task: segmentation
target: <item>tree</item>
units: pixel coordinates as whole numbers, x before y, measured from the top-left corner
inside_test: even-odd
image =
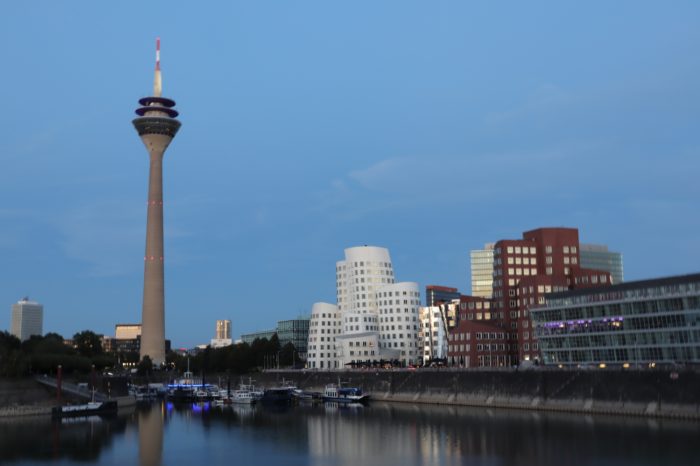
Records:
[[[294,364],[295,354],[296,350],[293,343],[289,342],[284,345],[280,351],[279,356],[279,363],[281,367],[291,366]]]
[[[101,337],[90,330],[84,330],[84,331],[76,333],[73,337],[74,344],[79,354],[86,357],[93,357],[102,354],[103,350],[102,351]]]
[[[137,370],[139,375],[144,375],[148,374],[152,371],[153,367],[153,363],[151,359],[147,354],[141,361],[138,366]]]

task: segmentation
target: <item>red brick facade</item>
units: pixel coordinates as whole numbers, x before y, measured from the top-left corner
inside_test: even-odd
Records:
[[[612,277],[608,272],[580,268],[578,229],[571,228],[542,228],[526,232],[521,240],[501,240],[494,244],[494,270],[493,293],[487,317],[485,308],[480,320],[477,313],[466,312],[463,320],[461,313],[457,326],[451,329],[451,339],[456,342],[454,334],[470,334],[473,339],[475,334],[495,334],[500,338],[484,340],[479,351],[473,340],[469,352],[462,350],[461,342],[454,354],[460,359],[469,357],[472,366],[479,365],[502,366],[512,365],[524,360],[539,360],[539,350],[530,319],[529,309],[544,304],[544,296],[552,292],[578,288],[609,285]],[[482,298],[462,297],[462,303],[476,302]],[[453,357],[448,350],[448,361]],[[486,345],[489,351],[487,356]]]

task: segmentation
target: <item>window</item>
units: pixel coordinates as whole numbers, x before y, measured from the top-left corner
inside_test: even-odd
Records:
[[[552,246],[550,245],[546,246],[545,245],[545,250],[546,254],[551,254],[552,252]]]
[[[553,273],[553,268],[551,267],[547,267],[546,270],[546,274],[548,275],[552,275]]]
[[[508,246],[507,249],[507,253],[512,254],[513,252],[513,248],[512,246]]]
[[[520,254],[521,252],[521,247],[515,247],[515,252],[516,254]]]
[[[569,247],[567,246],[563,246],[563,252],[564,254],[568,254],[569,252]]]

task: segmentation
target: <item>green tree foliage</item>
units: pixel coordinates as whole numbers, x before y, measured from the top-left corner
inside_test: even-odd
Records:
[[[296,350],[294,346],[291,342],[286,343],[280,351],[279,360],[280,367],[291,367],[294,365],[296,357]]]
[[[141,375],[146,375],[153,371],[153,363],[151,359],[147,354],[141,361],[138,366],[138,374]]]
[[[260,370],[266,363],[269,365],[277,360],[278,354],[280,359],[280,367],[291,367],[295,361],[299,365],[298,353],[290,342],[280,349],[280,342],[275,335],[272,339],[257,339],[250,345],[246,343],[241,343],[221,348],[207,348],[195,355],[189,357],[190,370],[194,373],[203,373],[208,374],[221,373],[244,374]],[[187,367],[187,358],[171,351],[166,357],[166,363],[180,372],[184,372]]]
[[[102,354],[103,351],[100,336],[89,330],[85,330],[75,334],[73,337],[74,344],[79,354],[89,358]]]
[[[21,350],[21,341],[15,336],[3,330],[0,334],[0,376],[5,377],[21,375],[26,372],[27,368]]]
[[[99,343],[99,336],[90,331],[84,331],[75,335],[82,337],[84,353],[80,354],[72,347],[64,344],[64,339],[61,335],[54,333],[48,333],[44,336],[34,335],[23,342],[7,332],[0,332],[0,377],[24,376],[32,374],[55,373],[58,365],[62,366],[64,373],[79,372],[90,372],[93,364],[99,370],[114,366],[114,358],[110,355],[103,355]],[[84,348],[95,347],[95,336],[99,348],[97,352],[93,350],[88,351]]]

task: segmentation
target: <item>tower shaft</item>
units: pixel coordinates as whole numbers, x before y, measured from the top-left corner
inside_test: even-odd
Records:
[[[163,209],[162,163],[164,152],[171,139],[169,136],[154,134],[141,135],[143,141],[149,151],[150,162],[148,194],[146,243],[144,261],[144,283],[142,313],[142,330],[140,354],[141,360],[147,354],[156,365],[165,362],[165,329],[164,264]]]

